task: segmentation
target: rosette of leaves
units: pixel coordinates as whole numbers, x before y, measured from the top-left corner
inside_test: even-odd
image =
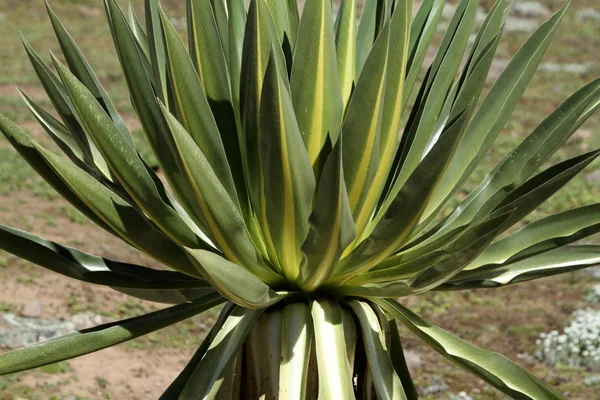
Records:
[[[522,399],[560,399],[560,394],[510,360],[467,343],[410,311],[395,299],[435,291],[493,288],[583,268],[600,263],[600,247],[571,244],[600,230],[600,204],[569,210],[530,224],[508,236],[499,237],[577,175],[600,154],[597,149],[545,168],[546,161],[600,105],[600,79],[589,83],[567,99],[498,164],[471,194],[446,213],[454,195],[489,151],[532,78],[567,9],[567,3],[529,37],[484,97],[482,93],[512,1],[497,0],[471,43],[478,1],[461,0],[433,59],[421,78],[425,58],[445,1],[425,0],[413,15],[411,0],[366,0],[357,25],[357,0],[343,0],[336,16],[329,0],[307,0],[301,11],[294,0],[199,0],[187,0],[188,42],[187,46],[155,0],[146,0],[144,23],[130,9],[126,16],[114,0],[105,0],[106,13],[132,103],[165,179],[161,179],[138,152],[129,131],[86,59],[56,15],[47,8],[67,65],[53,57],[50,68],[26,41],[25,48],[57,114],[56,118],[22,93],[26,105],[65,155],[49,152],[7,119],[0,116],[0,129],[13,146],[63,197],[103,229],[164,264],[164,271],[100,258],[9,227],[0,228],[0,248],[73,279],[107,286],[140,299],[173,304],[160,311],[90,329],[0,356],[0,374],[13,373],[96,351],[173,324],[224,303],[218,321],[183,371],[161,399],[274,399],[414,399],[418,396],[404,360],[397,322],[404,324],[437,352],[511,397]]]

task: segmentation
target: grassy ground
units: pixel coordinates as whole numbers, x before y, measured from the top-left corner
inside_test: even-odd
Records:
[[[582,369],[550,368],[530,358],[539,332],[566,327],[573,310],[587,306],[580,298],[591,283],[588,276],[580,273],[496,290],[459,293],[435,293],[407,299],[406,305],[454,333],[483,347],[504,354],[528,368],[572,399],[593,399],[600,388],[584,386],[583,380],[594,373]],[[0,399],[73,399],[154,399],[178,373],[213,321],[215,313],[200,317],[110,350],[34,371],[0,379]],[[2,137],[0,141],[0,221],[103,256],[152,266],[156,263],[100,231],[56,195],[16,154]],[[539,72],[489,156],[460,195],[465,196],[493,165],[528,133],[568,95],[586,82],[600,75],[597,53],[600,46],[597,21],[578,22],[575,11],[587,7],[598,8],[597,0],[575,0],[544,62],[594,64],[588,72],[581,74]],[[157,305],[131,299],[110,290],[70,281],[0,252],[0,311],[18,312],[30,301],[41,298],[44,302],[43,318],[66,318],[74,313],[89,312],[109,318],[124,318],[157,309]],[[29,65],[18,36],[19,28],[35,48],[47,59],[46,48],[60,54],[44,12],[42,0],[0,0],[0,11],[5,17],[0,23],[0,112],[19,123],[44,145],[54,147],[19,100],[14,84],[45,106],[50,106]],[[82,48],[132,130],[138,127],[113,50],[110,36],[99,1],[54,0],[53,4]],[[443,399],[464,389],[477,399],[501,399],[503,395],[449,363],[406,333],[406,347],[418,353],[423,361],[415,376],[420,387],[427,387],[435,375],[442,376],[450,388],[445,392],[429,395],[424,399]],[[583,174],[528,217],[527,222],[564,209],[591,203],[600,196],[600,185],[586,180]],[[552,163],[600,146],[600,116],[595,116],[551,159]],[[528,35],[519,33],[506,35],[498,54],[499,60],[508,60]],[[181,1],[164,1],[168,9],[182,17]],[[544,0],[544,4],[555,10],[563,0]],[[596,162],[585,173],[600,168]],[[139,10],[142,0],[136,0],[134,4]]]

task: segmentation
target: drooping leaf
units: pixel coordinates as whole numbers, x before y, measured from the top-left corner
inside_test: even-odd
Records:
[[[235,303],[227,302],[219,314],[218,318],[209,332],[186,366],[183,370],[160,397],[159,400],[179,400],[181,394],[194,372],[197,366],[201,361],[218,333],[233,310],[236,306]]]
[[[251,327],[264,311],[264,309],[254,310],[248,310],[238,306],[233,309],[225,322],[213,340],[201,361],[198,364],[189,379],[179,398],[185,400],[189,400],[201,398],[214,398],[221,387],[225,373],[236,357]]]
[[[19,257],[58,273],[81,281],[101,285],[110,286],[116,290],[132,296],[151,301],[178,304],[201,297],[212,290],[209,284],[205,281],[172,271],[155,270],[141,266],[114,261],[84,253],[80,251],[13,228],[0,225],[0,248]]]
[[[565,399],[562,395],[528,372],[510,360],[498,354],[486,351],[472,345],[421,318],[393,300],[383,299],[374,299],[373,301],[403,323],[424,341],[442,355],[459,366],[476,375],[494,387],[512,398],[520,398],[533,400],[542,399]]]
[[[6,353],[0,356],[0,375],[4,375],[38,367],[91,353],[150,333],[194,316],[218,305],[225,300],[218,294],[210,294],[191,302],[175,306],[141,316],[103,325],[66,335],[59,338]]]
[[[600,231],[600,204],[593,204],[552,215],[527,225],[519,231],[492,244],[476,259],[465,268],[465,272],[469,270],[476,270],[482,267],[504,264],[508,261],[513,262],[577,241]]]
[[[523,259],[515,263],[510,262],[498,265],[492,265],[488,267],[482,267],[475,270],[465,271],[456,276],[450,281],[439,287],[439,290],[459,290],[477,288],[489,288],[503,286],[578,270],[591,267],[600,264],[600,247],[591,245],[572,245],[559,248]]]
[[[384,336],[376,314],[369,304],[363,301],[353,300],[348,303],[357,317],[361,327],[363,340],[373,382],[377,392],[378,398],[388,400],[406,400],[407,398],[401,382],[399,378],[396,374],[388,353],[385,343]]]

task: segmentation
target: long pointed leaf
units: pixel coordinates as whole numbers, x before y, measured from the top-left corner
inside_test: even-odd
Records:
[[[177,304],[189,301],[199,297],[211,290],[210,285],[205,281],[189,277],[178,272],[155,270],[136,265],[118,262],[87,254],[75,249],[58,244],[26,232],[0,225],[0,248],[28,261],[32,262],[50,270],[80,281],[113,287],[114,289],[146,300]]]
[[[298,276],[302,255],[301,247],[309,231],[309,217],[311,212],[313,195],[315,190],[315,179],[308,155],[304,148],[300,131],[296,120],[290,95],[280,77],[279,67],[273,56],[267,68],[262,96],[260,126],[260,149],[263,189],[260,214],[263,231],[269,231],[269,236],[281,270],[288,279],[293,280]]]
[[[264,310],[247,310],[239,306],[234,308],[221,329],[217,334],[206,353],[190,377],[187,384],[181,394],[180,399],[184,400],[188,400],[203,398],[215,398],[215,397],[222,385],[225,373],[237,355],[251,327],[260,316]]]
[[[533,400],[544,399],[565,399],[562,395],[510,360],[498,354],[483,350],[468,343],[421,318],[393,300],[375,299],[373,301],[403,323],[424,341],[446,358],[476,375],[512,398],[520,398]]]
[[[342,253],[355,237],[355,231],[354,222],[350,211],[343,173],[342,158],[342,139],[340,137],[323,168],[323,173],[320,180],[313,210],[309,219],[310,229],[307,237],[302,247],[302,251],[306,256],[306,262],[302,264],[297,284],[308,292],[317,288],[329,278]]]
[[[71,334],[39,344],[12,351],[0,356],[0,375],[4,375],[38,367],[87,354],[139,337],[194,316],[216,306],[224,301],[222,297],[217,294],[210,294],[192,302],[175,306],[145,315],[96,327]]]
[[[357,317],[362,330],[362,336],[373,381],[375,387],[379,398],[383,400],[406,400],[407,398],[399,378],[396,374],[385,345],[384,335],[376,314],[372,308],[365,302],[353,300],[348,303]]]
[[[487,288],[498,287],[569,272],[591,267],[600,264],[600,246],[585,245],[579,246],[572,245],[560,248],[530,257],[517,262],[490,266],[471,271],[466,271],[456,276],[450,281],[439,287],[439,290],[459,290],[475,288]]]
[[[333,19],[330,0],[308,0],[304,7],[298,33],[298,39],[294,53],[294,59],[291,76],[291,93],[299,128],[307,150],[311,164],[315,164],[328,135],[332,138],[334,144],[338,136],[342,119],[343,107],[337,66],[333,25]]]

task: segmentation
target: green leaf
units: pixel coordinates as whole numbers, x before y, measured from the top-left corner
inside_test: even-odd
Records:
[[[212,240],[229,260],[245,267],[254,274],[268,282],[271,282],[278,277],[269,268],[256,248],[249,233],[244,220],[236,204],[229,195],[226,189],[213,170],[207,158],[188,133],[172,114],[163,108],[167,120],[176,145],[183,171],[195,196],[194,201],[198,218],[203,221]]]
[[[510,360],[498,354],[489,352],[474,346],[468,343],[421,318],[393,300],[375,299],[373,301],[402,322],[425,342],[442,355],[451,361],[479,377],[502,392],[513,398],[536,400],[541,399],[565,399],[562,395],[528,372]]]
[[[357,317],[361,327],[363,340],[371,374],[377,393],[379,399],[386,400],[406,400],[407,398],[399,378],[396,374],[388,353],[385,343],[384,335],[375,312],[367,303],[357,300],[353,300],[348,303]]]
[[[145,31],[135,13],[132,3],[129,3],[128,11],[129,25],[136,40],[140,48],[143,52],[147,59],[149,58],[150,50],[148,37]]]
[[[390,35],[387,64],[394,67],[387,68],[387,72],[383,110],[379,140],[379,163],[364,203],[356,220],[357,232],[362,233],[371,219],[384,188],[394,161],[394,157],[400,142],[399,133],[403,108],[402,102],[404,87],[404,80],[406,72],[405,67],[408,55],[408,44],[412,5],[412,1],[402,1],[397,4],[390,21]]]
[[[129,141],[133,145],[133,139],[129,131],[124,122],[116,110],[112,102],[93,71],[91,67],[72,38],[50,7],[48,1],[46,0],[46,8],[67,63],[70,69],[77,78],[80,81],[86,86],[109,115],[115,125]]]
[[[446,124],[446,118],[450,118],[448,112],[444,117],[442,111],[452,87],[471,33],[477,10],[477,1],[462,0],[458,7],[431,67],[423,84],[421,102],[415,105],[402,138],[402,142],[398,150],[397,165],[395,165],[394,180],[386,199],[378,212],[381,217],[386,212],[404,185],[437,139],[438,134]],[[389,160],[390,165],[393,160]],[[470,118],[469,114],[466,119]]]
[[[336,21],[335,30],[336,55],[341,92],[344,110],[348,104],[351,95],[357,78],[356,69],[356,38],[357,0],[342,0]]]
[[[308,0],[304,7],[298,33],[298,38],[295,49],[291,77],[291,93],[298,125],[312,165],[315,164],[329,134],[334,143],[338,137],[342,118],[343,108],[340,85],[337,67],[335,43],[333,28],[333,19],[330,0]]]
[[[185,223],[179,214],[164,201],[144,163],[133,146],[117,128],[109,117],[86,87],[80,82],[59,62],[55,58],[55,64],[66,87],[86,132],[91,136],[109,165],[112,172],[134,200],[168,236],[182,245],[204,247],[202,241]]]
[[[594,204],[555,214],[527,225],[520,230],[492,244],[476,259],[465,268],[465,273],[469,270],[477,270],[483,267],[488,267],[516,261],[577,241],[600,231],[600,204]]]
[[[298,10],[298,5],[296,0],[265,0],[271,12],[277,31],[278,38],[280,43],[284,44],[284,37],[287,37],[292,50],[294,48],[297,37],[303,36],[297,32],[300,22]]]
[[[259,398],[261,397],[273,399],[277,398],[280,388],[279,384],[280,378],[280,365],[282,361],[282,310],[272,310],[263,314],[253,326],[245,343],[245,368],[249,372],[245,380],[245,396],[248,398]]]
[[[61,81],[50,69],[39,56],[31,47],[23,36],[22,39],[23,43],[36,73],[55,109],[82,150],[85,157],[85,163],[97,170],[107,178],[110,179],[110,172],[106,163],[91,140],[88,138],[83,129],[80,122],[74,112],[72,104]]]
[[[342,158],[342,138],[340,138],[326,161],[319,184],[314,207],[309,219],[310,229],[302,248],[306,258],[302,264],[297,284],[306,291],[311,291],[317,288],[329,278],[345,248],[351,243],[355,236],[354,222],[350,211],[343,173]]]
[[[158,98],[165,104],[172,105],[170,89],[168,82],[166,56],[166,48],[159,12],[160,9],[159,0],[145,0],[146,33],[148,37],[150,57],[151,64],[154,77],[153,82],[155,83],[154,88]]]
[[[198,147],[203,153],[215,174],[233,201],[239,206],[236,189],[218,128],[197,73],[192,62],[178,33],[165,14],[161,11],[161,16],[167,49],[167,58],[168,70],[179,121],[191,136]]]
[[[237,355],[250,329],[264,311],[265,310],[248,310],[238,306],[234,308],[212,342],[208,350],[191,375],[186,385],[179,398],[182,400],[189,400],[203,398],[214,398],[221,387],[225,373]]]
[[[426,56],[432,40],[433,36],[436,31],[446,0],[424,0],[413,20],[411,25],[409,45],[409,56],[406,69],[407,73],[405,81],[405,89],[403,95],[403,99],[402,108],[404,109],[409,99]]]
[[[270,232],[266,235],[276,255],[277,264],[287,279],[294,280],[298,277],[302,254],[301,247],[307,236],[309,229],[309,217],[311,213],[313,196],[315,189],[315,181],[312,169],[295,116],[291,98],[281,78],[280,67],[272,56],[267,69],[262,95],[260,123],[260,150],[262,174],[261,197],[260,208],[257,212],[260,217],[263,232]]]
[[[438,290],[459,290],[477,288],[486,288],[499,287],[526,281],[579,270],[600,264],[600,246],[586,245],[577,246],[572,245],[559,248],[526,258],[514,263],[510,262],[498,265],[492,265],[461,273],[456,276],[452,280],[441,286]]]
[[[93,171],[85,162],[85,155],[78,142],[73,136],[66,126],[56,119],[49,113],[36,103],[31,100],[26,94],[19,90],[19,92],[25,104],[36,119],[53,140],[68,157],[72,161],[81,168],[87,168]]]
[[[356,285],[364,283],[391,282],[402,280],[410,280],[410,285],[415,288],[428,276],[433,280],[447,280],[460,271],[482,252],[491,242],[506,226],[507,220],[511,218],[511,212],[490,217],[480,223],[472,225],[469,229],[465,230],[457,237],[419,256],[404,258],[400,255],[391,256],[370,272],[364,273],[350,280],[349,284]]]
[[[115,45],[126,80],[133,105],[142,125],[143,130],[164,174],[173,190],[187,212],[191,213],[192,208],[188,199],[193,199],[193,194],[188,186],[174,155],[174,144],[156,98],[150,75],[145,66],[144,57],[133,33],[120,9],[114,0],[105,0],[105,6]]]
[[[394,318],[386,314],[389,320],[388,322],[389,326],[390,338],[389,355],[395,370],[401,381],[408,400],[417,400],[418,398],[417,390],[412,378],[406,361],[402,344],[396,321]]]
[[[229,30],[228,11],[227,0],[211,0],[211,4],[212,10],[217,26],[219,34],[220,42],[228,65],[229,62],[229,52],[227,51],[229,42]]]
[[[151,301],[177,304],[198,298],[212,290],[206,281],[195,279],[177,272],[150,269],[136,265],[114,261],[84,253],[78,250],[53,242],[23,231],[0,225],[0,248],[12,254],[50,270],[80,281],[109,286],[118,291],[140,298]]]
[[[388,65],[388,50],[390,38],[390,28],[387,24],[386,27],[374,44],[373,49],[365,63],[364,71],[360,77],[350,101],[345,119],[342,128],[342,134],[344,142],[343,155],[344,176],[346,183],[350,205],[355,221],[360,214],[379,164],[381,126],[382,126]],[[359,236],[361,231],[356,231]]]
[[[511,219],[510,223],[512,224],[520,220],[534,210],[542,203],[564,186],[600,155],[600,150],[596,150],[564,161],[553,166],[533,177],[517,188],[496,207],[493,216],[506,212],[506,210],[516,210]]]
[[[192,317],[222,303],[224,299],[217,294],[210,294],[191,302],[175,306],[138,317],[103,325],[77,332],[39,344],[16,350],[0,355],[0,375],[4,375],[34,368],[73,358],[113,346],[147,334]]]
[[[546,162],[551,155],[563,145],[566,141],[593,112],[587,109],[589,105],[595,105],[594,110],[598,107],[600,99],[600,78],[583,87],[570,97],[549,116],[518,146],[509,153],[487,176],[483,182],[459,205],[445,222],[438,234],[442,234],[453,228],[467,224],[480,213],[491,210],[511,193],[513,189],[519,186]]]
[[[239,110],[240,85],[240,81],[244,35],[246,24],[246,8],[244,0],[228,0],[229,28],[229,67],[232,97],[234,109]]]
[[[207,97],[212,102],[231,102],[231,89],[229,79],[229,70],[226,56],[223,45],[229,43],[228,38],[221,37],[213,6],[213,0],[188,0],[189,24],[190,28],[189,35],[190,56],[193,61]]]
[[[35,170],[60,194],[95,223],[111,233],[124,239],[130,244],[166,265],[189,275],[199,277],[199,273],[192,265],[182,250],[165,236],[150,225],[143,214],[119,195],[99,182],[83,170],[40,147],[23,131],[0,114],[0,130]]]
[[[356,65],[357,77],[361,75],[363,69],[367,59],[369,56],[375,42],[384,28],[385,24],[388,20],[391,12],[391,0],[365,0],[362,9],[356,35]]]
[[[277,38],[277,31],[265,0],[252,0],[249,9],[244,40],[242,59],[240,103],[242,126],[242,137],[239,142],[244,151],[242,155],[245,174],[252,203],[255,209],[259,207],[261,195],[260,190],[261,165],[259,149],[260,143],[259,122],[261,114],[261,99],[265,74],[273,50],[282,81],[288,82],[287,73],[285,73],[285,59]]]
[[[562,19],[570,2],[569,0],[555,15],[538,28],[516,54],[496,82],[479,108],[470,124],[460,149],[455,155],[442,184],[431,199],[429,209],[435,209],[464,182],[485,155],[517,105],[520,98],[529,84]]]
[[[325,300],[316,300],[311,303],[311,311],[314,329],[316,354],[319,374],[319,394],[318,398],[323,400],[350,399],[354,397],[354,393],[352,377],[352,368],[348,361],[344,332],[342,310],[338,304]]]
[[[307,384],[309,364],[311,353],[313,333],[313,328],[310,307],[305,303],[295,303],[287,306],[283,309],[281,334],[282,338],[281,361],[279,376],[279,398],[282,400],[302,400],[306,399],[307,391]]]
[[[408,237],[420,218],[434,189],[439,183],[444,171],[448,168],[448,163],[456,149],[464,132],[467,112],[465,112],[447,128],[440,139],[419,165],[392,203],[385,216],[376,226],[372,234],[366,239],[348,256],[339,264],[332,279],[338,281],[348,279],[376,265],[399,249]]]
[[[265,308],[276,303],[281,300],[284,296],[274,292],[264,283],[258,278],[244,268],[229,261],[216,254],[207,251],[187,248],[185,250],[196,267],[203,275],[206,280],[226,298],[246,308],[254,309]],[[276,275],[270,283],[281,283],[276,281]]]

